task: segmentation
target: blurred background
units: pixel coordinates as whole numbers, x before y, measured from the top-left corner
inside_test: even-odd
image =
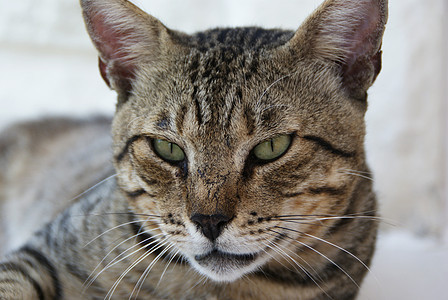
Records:
[[[448,279],[448,159],[448,104],[447,100],[448,84],[448,0],[390,0],[389,20],[383,44],[383,69],[375,84],[370,90],[366,145],[368,157],[373,172],[382,215],[387,221],[382,224],[377,251],[372,270],[361,291],[360,299],[446,299],[445,285]],[[56,115],[83,116],[114,113],[115,96],[103,82],[97,69],[97,56],[85,30],[77,0],[24,0],[14,1],[0,0],[0,130],[16,121]],[[295,29],[320,4],[320,0],[137,0],[133,2],[162,21],[168,27],[190,33],[211,27],[254,25]]]

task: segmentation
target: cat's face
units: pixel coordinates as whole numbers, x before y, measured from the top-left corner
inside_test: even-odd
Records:
[[[149,219],[145,228],[157,228],[165,234],[162,239],[174,244],[201,272],[216,280],[233,280],[275,256],[275,244],[289,245],[293,252],[297,246],[288,239],[297,239],[301,232],[319,236],[319,227],[313,226],[309,220],[296,224],[283,221],[278,217],[287,215],[319,216],[342,213],[348,204],[344,200],[352,189],[354,177],[346,174],[343,170],[358,170],[363,156],[363,111],[355,106],[340,104],[349,101],[338,88],[336,75],[316,73],[318,66],[309,67],[310,62],[303,62],[296,72],[281,64],[274,53],[255,58],[259,67],[251,71],[248,54],[242,54],[225,63],[226,70],[221,70],[220,52],[176,57],[166,69],[153,77],[164,78],[161,82],[148,81],[142,76],[129,100],[121,107],[114,124],[117,144],[132,141],[128,148],[128,157],[117,163],[122,186],[129,191],[144,189],[145,193],[129,200],[135,213],[161,216]],[[214,241],[205,235],[193,216],[198,215],[223,215]],[[285,232],[282,227],[293,229]]]
[[[361,98],[378,73],[378,58],[361,62],[369,74],[351,74],[359,65],[348,66],[313,55],[307,50],[311,28],[316,20],[312,19],[294,35],[286,32],[239,29],[214,31],[193,37],[161,29],[157,59],[145,59],[132,66],[132,74],[119,68],[107,68],[107,58],[103,61],[102,71],[109,84],[122,94],[113,125],[117,171],[120,185],[132,209],[142,221],[143,229],[160,241],[168,253],[184,256],[197,271],[216,281],[232,281],[270,261],[280,261],[313,241],[313,237],[322,237],[338,220],[324,216],[343,215],[347,209],[357,178],[349,174],[351,170],[361,170],[365,165],[363,152],[365,99]],[[245,43],[237,37],[257,32],[258,39]],[[265,46],[267,38],[275,35],[272,46]],[[379,49],[377,43],[372,51],[375,56]],[[252,46],[257,40],[262,42],[257,46]]]

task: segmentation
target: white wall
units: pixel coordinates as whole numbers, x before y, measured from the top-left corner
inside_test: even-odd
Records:
[[[384,42],[384,67],[383,72],[371,92],[370,110],[367,117],[369,132],[367,143],[368,152],[375,175],[379,196],[382,202],[383,214],[387,217],[399,220],[405,226],[420,234],[440,234],[446,214],[446,195],[444,189],[446,146],[446,131],[444,125],[446,117],[445,105],[446,101],[445,90],[446,82],[444,77],[446,69],[444,47],[446,27],[444,27],[444,2],[436,0],[421,1],[417,0],[392,0],[390,4],[390,19]]]

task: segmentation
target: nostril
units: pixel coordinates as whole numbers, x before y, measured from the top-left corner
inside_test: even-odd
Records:
[[[206,237],[214,242],[221,233],[223,229],[229,222],[232,218],[222,214],[207,215],[199,214],[193,214],[190,218],[202,232]]]

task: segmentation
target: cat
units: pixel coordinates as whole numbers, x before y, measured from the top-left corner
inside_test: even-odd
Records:
[[[376,201],[365,158],[364,143],[368,88],[373,84],[381,68],[381,44],[387,18],[387,0],[327,0],[295,31],[251,27],[213,29],[191,35],[170,29],[126,0],[80,0],[88,33],[99,53],[99,70],[106,84],[119,95],[113,121],[102,118],[90,120],[46,120],[13,126],[0,136],[0,200],[2,219],[3,260],[0,266],[0,299],[355,299],[374,252],[378,221]],[[112,137],[108,134],[111,121]]]

